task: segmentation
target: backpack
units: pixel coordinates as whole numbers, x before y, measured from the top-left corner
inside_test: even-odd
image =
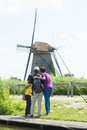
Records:
[[[39,78],[35,78],[34,77],[32,86],[33,88],[33,92],[37,93],[41,93],[42,91],[42,83],[40,79]],[[36,75],[39,76],[40,78],[40,75]]]

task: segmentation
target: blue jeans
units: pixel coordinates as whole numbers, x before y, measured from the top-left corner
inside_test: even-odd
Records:
[[[52,93],[52,88],[50,87],[46,87],[48,88],[44,88],[44,92],[45,104],[46,113],[47,115],[50,111],[50,97]]]

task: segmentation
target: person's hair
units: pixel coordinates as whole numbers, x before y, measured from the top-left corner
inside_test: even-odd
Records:
[[[37,66],[35,66],[33,70],[35,72],[33,73],[38,73],[39,71],[39,67]]]
[[[38,70],[34,70],[34,73],[38,73],[40,71]]]
[[[42,72],[46,72],[46,68],[45,67],[41,67],[40,70]]]

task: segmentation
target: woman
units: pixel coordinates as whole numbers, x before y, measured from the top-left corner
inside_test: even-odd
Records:
[[[40,70],[42,77],[41,79],[44,81],[44,92],[43,90],[45,102],[46,115],[48,115],[50,111],[50,97],[52,93],[53,87],[53,85],[51,77],[46,71],[46,68],[45,67],[41,67]]]

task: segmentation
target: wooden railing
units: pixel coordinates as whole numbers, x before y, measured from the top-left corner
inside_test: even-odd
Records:
[[[69,96],[73,97],[74,95],[74,88],[77,84],[78,88],[80,86],[81,87],[85,86],[83,85],[87,85],[87,83],[83,82],[57,82],[52,84],[55,86],[53,87],[58,86],[62,86],[67,87],[67,94],[68,98]],[[18,86],[18,95],[20,95],[20,87],[25,87],[25,84],[17,84],[14,86]],[[82,84],[83,86],[81,86]]]

